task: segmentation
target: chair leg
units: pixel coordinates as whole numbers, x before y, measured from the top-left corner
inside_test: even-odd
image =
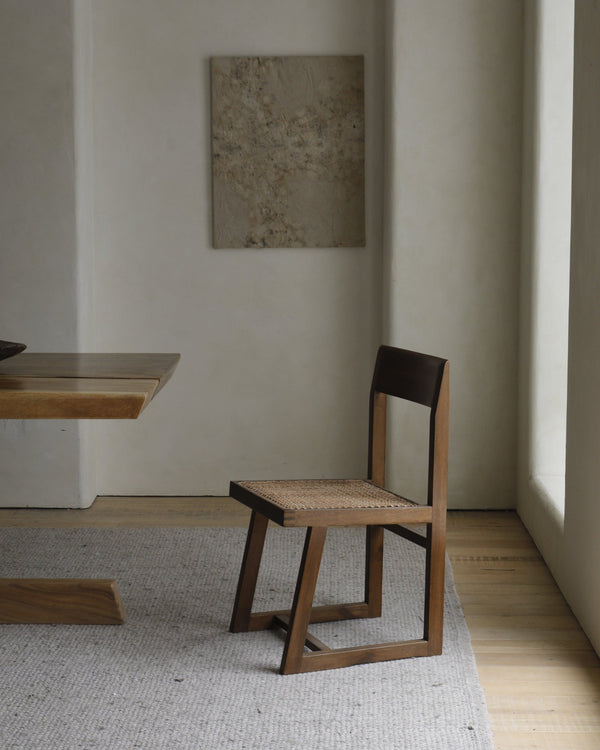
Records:
[[[365,601],[368,606],[368,617],[380,617],[382,612],[382,592],[383,558],[384,528],[380,526],[367,526],[366,533],[366,558],[365,581]]]
[[[281,674],[302,673],[381,661],[440,654],[442,650],[443,605],[445,550],[445,524],[429,524],[425,542],[427,559],[424,640],[401,641],[345,648],[331,649],[307,633],[310,622],[322,622],[352,618],[374,616],[375,607],[381,607],[382,537],[384,527],[372,527],[367,533],[367,566],[365,580],[365,589],[369,603],[360,603],[312,607],[327,529],[323,527],[309,527],[307,531],[292,609],[257,613],[251,612],[268,522],[267,518],[254,511],[250,523],[230,628],[232,632],[253,631],[278,626],[288,630],[280,670]],[[304,652],[305,645],[313,649],[309,654]]]
[[[426,570],[424,632],[424,640],[428,641],[428,655],[437,655],[442,653],[443,618],[444,612],[445,558],[445,530],[443,524],[435,522],[428,526],[427,535],[426,558]]]
[[[311,615],[312,606],[327,529],[326,527],[309,527],[307,530],[302,558],[290,618],[288,631],[280,670],[280,674],[290,674],[299,672],[303,657],[304,647]]]
[[[245,632],[249,630],[251,612],[268,523],[269,519],[253,510],[250,520],[245,548],[230,627],[230,632]]]

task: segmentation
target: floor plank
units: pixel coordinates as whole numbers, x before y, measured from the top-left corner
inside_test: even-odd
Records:
[[[470,631],[480,677],[485,692],[497,750],[589,750],[600,747],[600,662],[557,587],[531,539],[515,513],[449,512],[448,548],[457,588]]]
[[[481,681],[485,692],[497,750],[597,750],[600,746],[600,662],[559,591],[530,537],[515,512],[450,511],[448,518],[448,549],[457,588],[471,635]],[[108,527],[187,526],[246,526],[249,512],[231,499],[222,497],[172,498],[101,497],[87,510],[0,509],[0,526]]]
[[[195,526],[247,526],[250,511],[230,498],[222,497],[145,497],[106,496],[97,498],[90,508],[78,509],[0,508],[0,526],[72,528],[95,527],[147,527],[158,526],[162,527]]]

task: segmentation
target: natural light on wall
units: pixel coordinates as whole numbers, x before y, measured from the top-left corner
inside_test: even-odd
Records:
[[[523,210],[523,259],[522,330],[527,348],[528,380],[525,387],[528,416],[527,447],[524,460],[528,463],[528,491],[561,528],[564,518],[569,284],[571,210],[571,190],[574,14],[572,2],[564,0],[539,0],[528,7],[528,67],[525,85],[525,120]]]

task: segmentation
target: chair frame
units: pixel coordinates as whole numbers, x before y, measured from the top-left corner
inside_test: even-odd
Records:
[[[382,345],[378,352],[369,398],[369,442],[368,479],[380,487],[385,487],[387,396],[394,396],[430,407],[427,504],[407,508],[283,510],[235,483],[230,483],[230,495],[252,509],[230,627],[231,632],[257,631],[277,627],[288,630],[280,670],[280,674],[307,672],[394,659],[442,654],[443,632],[449,405],[449,363],[443,359]],[[308,632],[309,623],[381,616],[384,528],[426,549],[423,638],[363,646],[331,649]],[[327,529],[327,526],[366,526],[365,601],[336,605],[312,606]],[[269,520],[284,526],[302,526],[307,528],[303,552],[291,609],[253,613],[252,608],[260,564]],[[426,525],[425,535],[410,529],[410,525]]]

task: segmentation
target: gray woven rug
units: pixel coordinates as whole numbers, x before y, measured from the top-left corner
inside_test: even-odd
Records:
[[[450,572],[447,579],[445,643],[443,656],[366,665],[303,675],[279,676],[283,639],[277,631],[230,635],[228,626],[245,536],[243,529],[0,529],[0,566],[3,576],[116,577],[129,618],[124,626],[0,626],[0,747],[6,750],[228,749],[379,750],[493,750],[485,705],[476,672],[469,637]],[[311,630],[332,647],[422,635],[422,597],[414,595],[408,582],[423,569],[423,551],[392,535],[386,536],[385,611],[382,619],[312,626]],[[320,603],[361,599],[363,533],[356,529],[337,529],[329,532],[317,597]],[[260,608],[289,607],[302,543],[302,533],[277,528],[269,531],[257,602]]]

